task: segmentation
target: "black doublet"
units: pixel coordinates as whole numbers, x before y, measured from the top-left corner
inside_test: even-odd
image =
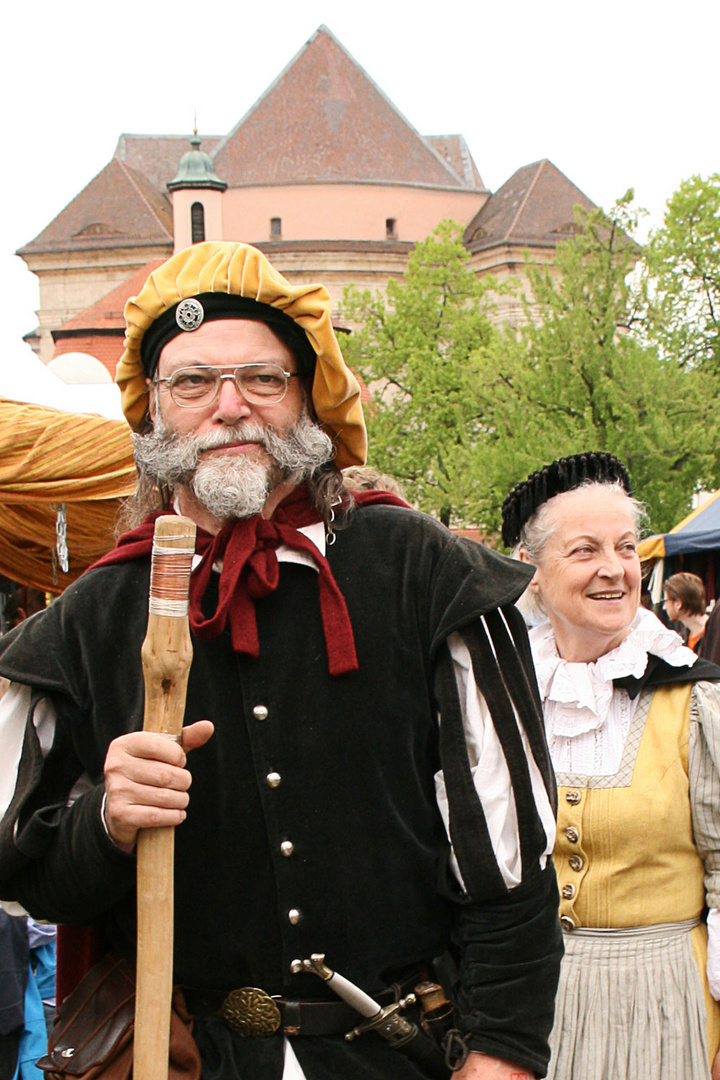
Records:
[[[478,617],[517,598],[528,575],[516,564],[459,540],[426,516],[391,507],[358,508],[327,554],[348,606],[360,664],[356,674],[329,677],[315,572],[283,562],[279,588],[256,605],[260,645],[258,659],[233,653],[228,635],[194,645],[185,723],[208,717],[217,727],[212,741],[188,757],[193,780],[188,818],[176,834],[176,982],[218,988],[252,985],[293,998],[326,996],[320,980],[290,974],[291,961],[321,950],[335,968],[373,994],[385,986],[394,973],[445,950],[454,935],[462,950],[464,1027],[474,1048],[543,1070],[553,999],[538,1009],[514,1000],[520,970],[529,994],[552,992],[559,951],[552,866],[541,874],[538,862],[545,838],[527,789],[527,763],[509,705],[507,684],[550,792],[555,793],[537,705],[525,668],[530,661],[523,628],[511,605],[505,615],[520,648],[520,660],[500,615],[487,620],[495,641],[492,648]],[[66,922],[96,922],[116,952],[134,957],[134,859],[117,851],[105,836],[98,819],[106,745],[120,733],[141,727],[143,702],[140,646],[146,630],[149,562],[138,560],[89,572],[50,607],[0,644],[0,672],[51,697],[59,718],[53,748],[42,763],[29,723],[17,793],[0,833],[0,895],[18,899],[36,914]],[[462,752],[462,733],[449,719],[459,702],[445,643],[448,634],[464,627],[496,725],[516,788],[525,882],[509,893],[502,882]],[[405,1059],[387,1062],[387,1047],[346,1048],[341,1039],[296,1039],[293,1044],[309,1080],[334,1074],[355,1077],[418,1075]],[[280,1046],[241,1044],[213,1021],[198,1026],[208,1076],[235,1076],[209,1065],[218,1052],[238,1058],[237,1076],[282,1072]],[[433,774],[441,767],[437,712],[447,715],[442,762],[451,792],[454,843],[469,893],[460,895],[443,870],[448,847],[435,798]],[[68,791],[83,772],[97,785],[66,809]],[[478,997],[479,965],[492,971],[493,992]],[[497,981],[504,964],[511,972],[504,993]],[[485,941],[481,958],[471,944]]]

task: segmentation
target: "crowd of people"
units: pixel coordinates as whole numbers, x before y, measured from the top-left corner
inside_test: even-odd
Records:
[[[457,1076],[461,1080],[634,1080],[720,1077],[720,671],[704,648],[712,639],[702,582],[683,572],[666,580],[664,612],[684,637],[641,604],[640,505],[622,461],[590,448],[539,467],[510,492],[502,509],[502,535],[512,559],[465,539],[412,508],[394,479],[368,468],[360,389],[332,332],[330,296],[320,285],[291,285],[252,246],[208,241],[178,253],[156,270],[126,308],[127,334],[118,379],[134,440],[138,482],[117,547],[52,603],[0,639],[0,673],[9,685],[0,705],[0,898],[21,904],[34,918],[88,929],[82,956],[111,956],[112,971],[132,980],[136,945],[136,848],[139,831],[175,827],[174,1015],[192,1026],[187,1080],[370,1080]],[[182,737],[143,731],[142,645],[147,623],[154,522],[165,513],[189,518],[198,532],[186,607],[193,648]],[[98,971],[94,966],[65,1000],[44,1066],[61,1074]],[[113,1028],[100,1049],[107,1069],[127,1048]]]

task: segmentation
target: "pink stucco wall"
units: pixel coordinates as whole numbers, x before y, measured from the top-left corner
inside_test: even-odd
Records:
[[[388,185],[339,184],[335,185],[302,185],[227,189],[222,196],[222,238],[255,242],[271,241],[271,218],[281,218],[282,240],[386,240],[386,219],[396,220],[396,240],[413,242],[425,238],[443,218],[451,218],[466,225],[487,199],[483,193]]]

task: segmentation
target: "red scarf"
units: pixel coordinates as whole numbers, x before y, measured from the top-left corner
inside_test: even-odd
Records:
[[[331,675],[347,674],[358,669],[353,633],[346,604],[326,559],[310,539],[297,530],[323,520],[312,504],[306,487],[302,485],[289,494],[277,507],[271,519],[255,516],[230,522],[215,536],[197,528],[196,552],[203,558],[191,577],[189,622],[193,632],[200,640],[211,640],[223,631],[229,618],[233,650],[255,657],[260,654],[254,601],[274,591],[279,583],[279,566],[275,550],[282,545],[304,552],[314,560],[319,570],[320,607]],[[123,534],[114,548],[93,566],[110,565],[151,554],[155,520],[165,511],[159,511],[148,516],[139,527]],[[200,606],[210,580],[213,565],[222,562],[217,609],[211,617],[205,619]],[[407,507],[408,503],[389,492],[372,490],[354,493],[354,499],[359,505],[382,504]]]

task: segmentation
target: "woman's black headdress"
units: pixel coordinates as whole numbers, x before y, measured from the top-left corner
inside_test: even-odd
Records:
[[[505,544],[512,549],[519,540],[523,527],[541,505],[556,495],[573,490],[586,482],[621,483],[627,492],[631,494],[630,478],[623,463],[614,455],[604,452],[590,452],[561,458],[535,472],[524,481],[516,485],[506,498],[502,506],[502,537]]]

